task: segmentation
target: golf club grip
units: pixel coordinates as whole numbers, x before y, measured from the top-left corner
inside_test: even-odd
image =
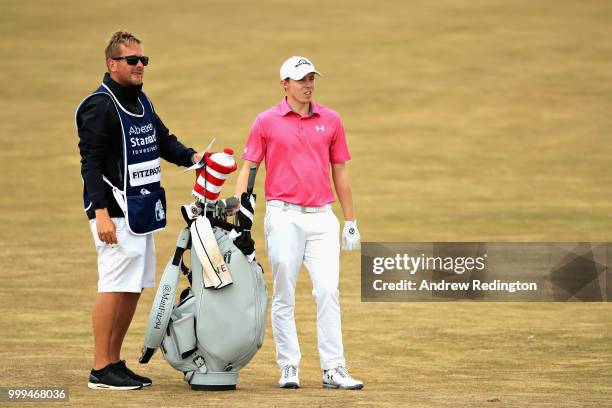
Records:
[[[218,219],[210,219],[211,226],[221,228],[227,231],[231,231],[235,226],[232,224],[228,222]]]
[[[222,201],[226,202],[225,203],[227,209],[237,209],[239,206],[239,201],[237,197],[232,196]]]
[[[250,167],[250,168],[247,187],[247,192],[248,194],[252,194],[255,182],[256,175],[257,171],[257,166]]]

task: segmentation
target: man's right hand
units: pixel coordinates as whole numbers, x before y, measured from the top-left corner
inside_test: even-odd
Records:
[[[107,244],[117,244],[116,227],[110,217],[107,208],[101,209],[96,209],[95,213],[96,215],[96,229],[98,234],[98,238],[103,242]]]

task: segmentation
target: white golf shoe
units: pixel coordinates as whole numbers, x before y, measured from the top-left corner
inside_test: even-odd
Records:
[[[347,368],[343,366],[338,366],[338,367],[324,371],[322,380],[323,382],[323,387],[327,388],[354,389],[363,389],[364,383],[351,377],[349,373]]]
[[[286,365],[281,370],[281,375],[280,379],[278,383],[280,388],[291,388],[295,389],[300,387],[298,373],[299,375],[299,371],[298,367],[291,365]]]

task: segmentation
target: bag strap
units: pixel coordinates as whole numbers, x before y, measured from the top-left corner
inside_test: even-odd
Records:
[[[146,334],[139,362],[146,365],[164,339],[173,309],[173,304],[178,287],[181,271],[182,255],[188,246],[190,237],[190,230],[186,228],[179,232],[175,252],[165,269],[159,284],[157,292],[150,312]]]

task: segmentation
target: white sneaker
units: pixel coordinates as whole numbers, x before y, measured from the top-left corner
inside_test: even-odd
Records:
[[[295,389],[300,387],[299,383],[299,379],[298,375],[299,371],[298,367],[291,365],[286,365],[281,370],[281,375],[280,379],[278,383],[280,388],[291,388]]]
[[[342,366],[338,366],[338,367],[324,371],[323,378],[323,387],[327,388],[354,389],[362,389],[364,385],[361,381],[353,379],[349,373],[346,367]]]

